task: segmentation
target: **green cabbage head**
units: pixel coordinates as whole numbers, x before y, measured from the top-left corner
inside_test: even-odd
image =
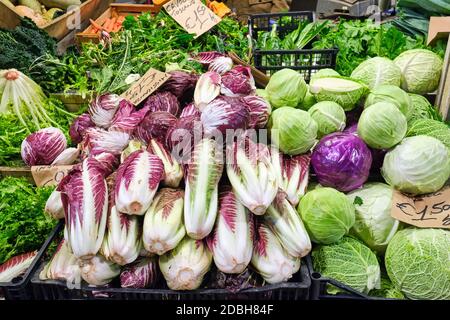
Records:
[[[412,101],[410,96],[405,91],[400,88],[396,86],[390,85],[382,85],[373,89],[366,99],[364,108],[367,108],[379,102],[389,102],[395,105],[405,116],[407,120],[411,117],[413,110]]]
[[[316,142],[317,132],[318,128],[317,124],[306,111],[288,107],[282,107],[272,112],[269,119],[268,125],[272,142],[276,146],[284,153],[290,155],[296,155],[305,153],[311,149]]]
[[[437,112],[435,109],[427,99],[423,96],[416,94],[409,94],[410,97],[412,102],[412,112],[409,119],[408,118],[408,122],[413,121],[417,119],[434,119]]]
[[[309,85],[307,85],[308,90],[307,91],[305,96],[303,100],[297,107],[303,110],[308,111],[313,105],[317,103],[317,102],[313,94],[310,93],[309,89]]]
[[[297,209],[301,216],[309,235],[314,242],[324,244],[331,244],[341,239],[344,235],[348,233],[355,221],[355,209],[351,201],[342,193],[332,188],[322,187],[308,192],[301,200]]]
[[[346,117],[345,112],[342,107],[338,104],[334,102],[330,101],[322,101],[312,106],[308,111],[312,118],[317,122],[318,126],[318,137],[320,138],[324,136],[333,132],[339,131],[343,131],[345,127],[346,123]]]
[[[283,69],[278,71],[272,75],[265,89],[270,103],[273,108],[288,107],[297,107],[303,100],[307,91],[307,86],[302,75],[294,70],[288,69]]]
[[[401,87],[406,91],[411,93],[424,94],[435,91],[438,87],[443,66],[443,60],[436,54],[430,50],[422,49],[414,49],[403,52],[393,61],[400,69],[402,73]]]
[[[381,57],[375,57],[366,60],[359,65],[351,74],[351,78],[362,81],[372,89],[377,86],[386,84],[393,85],[399,87],[401,83],[401,71],[399,67],[391,60],[387,58]]]
[[[326,277],[335,279],[363,293],[368,293],[373,289],[380,289],[381,273],[379,264],[376,255],[367,247],[362,243],[354,238],[345,236],[338,242],[328,245],[317,246],[312,252],[312,257],[314,270]]]
[[[361,188],[346,194],[355,207],[355,223],[350,232],[366,244],[370,248],[381,254],[384,253],[389,242],[398,230],[400,224],[399,221],[391,217],[391,207],[393,192],[393,188],[386,184],[385,183],[366,183],[362,188]]]
[[[371,147],[377,149],[387,149],[392,147],[399,143],[405,136],[407,129],[407,122],[406,118],[394,104],[387,102],[378,102],[363,111],[358,122],[358,128],[357,126],[358,135]]]
[[[310,82],[310,92],[315,95],[317,101],[333,101],[342,106],[345,111],[351,111],[356,105],[368,92],[368,87],[362,83],[343,77],[322,77]]]
[[[435,300],[439,299],[446,300],[450,299],[450,231],[441,229],[426,229],[410,228],[399,231],[390,242],[387,248],[385,258],[385,264],[388,275],[394,285],[405,294],[408,299],[430,299]]]
[[[381,171],[384,178],[389,185],[402,192],[414,194],[424,194],[439,191],[450,177],[450,154],[448,148],[440,141],[435,138],[423,135],[419,135],[406,138],[398,145],[386,154]]]
[[[339,77],[340,75],[338,72],[333,69],[329,68],[325,68],[319,70],[315,73],[311,75],[310,83],[311,83],[320,78],[329,77]]]

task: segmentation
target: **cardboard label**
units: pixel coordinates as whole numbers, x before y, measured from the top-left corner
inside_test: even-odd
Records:
[[[418,227],[427,228],[443,228],[450,229],[450,186],[447,186],[437,192],[425,195],[413,197],[403,194],[398,191],[394,191],[392,206],[391,211],[391,216],[401,221]]]
[[[158,70],[151,68],[136,82],[125,92],[121,96],[129,101],[135,105],[135,106],[139,104],[150,95],[155,91],[170,78],[170,75],[166,73],[158,71]]]
[[[31,171],[33,178],[36,184],[36,186],[40,187],[57,186],[59,183],[75,165],[57,165],[55,166],[49,165],[46,166],[32,166]]]
[[[164,5],[166,12],[175,20],[189,33],[193,33],[198,37],[209,30],[221,21],[219,17],[199,0],[173,0]]]

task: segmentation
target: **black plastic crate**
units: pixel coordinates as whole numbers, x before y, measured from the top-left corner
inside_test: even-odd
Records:
[[[270,31],[273,23],[276,23],[279,36],[282,38],[287,34],[297,29],[300,22],[305,21],[314,22],[314,13],[311,11],[294,12],[250,15],[249,20],[249,30],[253,45],[253,61],[256,68],[269,75],[284,68],[288,68],[299,71],[308,83],[312,75],[321,69],[328,68],[335,68],[338,49],[334,48],[316,50],[309,48],[294,50],[262,50],[257,47],[258,33],[262,31]]]
[[[89,286],[87,283],[83,282],[79,288],[69,288],[65,281],[55,280],[40,280],[39,277],[40,272],[48,261],[41,261],[40,265],[36,268],[31,280],[33,297],[38,300],[101,300],[105,299],[110,300],[310,300],[311,275],[312,265],[310,255],[302,259],[300,269],[289,282],[246,289],[233,293],[225,289],[199,289],[191,291],[174,291],[167,288],[138,289],[126,288],[120,288],[117,279],[112,282],[110,286],[98,287]]]
[[[25,273],[24,275],[15,278],[10,282],[0,283],[0,296],[3,295],[6,300],[30,300],[34,298],[33,293],[30,281],[34,274],[37,269],[40,265],[40,262],[44,260],[47,250],[54,240],[58,235],[63,228],[64,222],[61,220],[51,233],[38,252],[32,263]]]

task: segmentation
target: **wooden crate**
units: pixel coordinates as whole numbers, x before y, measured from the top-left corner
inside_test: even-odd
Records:
[[[112,18],[116,18],[120,16],[126,16],[130,15],[137,16],[145,12],[158,13],[160,9],[160,6],[154,5],[127,4],[122,4],[114,3],[95,20],[96,24],[102,25],[107,19]],[[94,32],[94,27],[90,24],[83,32],[76,34],[76,43],[79,44],[83,42],[99,42],[99,32]]]
[[[44,30],[51,36],[59,40],[61,40],[72,31],[77,29],[81,30],[83,22],[91,18],[96,19],[101,13],[105,11],[113,0],[88,0],[83,2],[79,8],[72,10],[61,16],[55,19],[48,24],[40,28]],[[4,0],[0,0],[0,27],[10,29],[15,28],[20,22],[20,15],[15,11],[14,6],[8,1]],[[77,20],[79,14],[79,22]]]

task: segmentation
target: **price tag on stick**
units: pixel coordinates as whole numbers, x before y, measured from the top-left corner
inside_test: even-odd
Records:
[[[170,78],[170,75],[166,73],[158,71],[158,70],[151,68],[136,82],[125,92],[121,96],[126,99],[132,103],[136,106],[140,103],[155,91]]]
[[[51,165],[44,166],[32,166],[31,171],[33,178],[36,184],[36,186],[40,187],[57,186],[59,183],[67,174],[73,167],[73,165],[57,165],[53,166]]]
[[[209,30],[221,21],[220,17],[218,16],[199,0],[173,0],[164,5],[166,12],[184,28],[189,33],[195,34],[195,39]]]
[[[401,221],[411,225],[424,228],[441,228],[450,229],[450,186],[447,186],[437,192],[425,195],[413,197],[403,194],[396,190],[394,192],[391,210],[391,216]]]

